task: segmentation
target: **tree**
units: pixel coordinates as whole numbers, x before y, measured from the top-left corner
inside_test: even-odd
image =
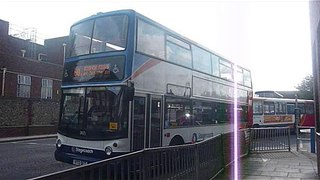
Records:
[[[298,91],[298,97],[301,99],[313,99],[313,91],[314,79],[312,75],[309,75],[307,76],[295,87]]]

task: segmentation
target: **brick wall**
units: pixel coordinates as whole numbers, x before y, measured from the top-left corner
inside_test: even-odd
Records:
[[[0,120],[0,126],[25,126],[27,123],[28,117],[27,115],[28,111],[27,106],[28,108],[28,104],[27,100],[20,99],[22,100],[16,99],[0,98],[0,115],[1,113]]]
[[[5,98],[1,97],[0,100],[0,137],[16,136],[31,135],[40,134],[55,133],[58,121],[59,115],[59,101],[40,100],[36,99],[18,98]]]
[[[63,36],[65,37],[60,37],[56,38],[48,39],[44,41],[44,45],[46,49],[46,51],[48,58],[48,62],[54,63],[57,64],[63,65],[63,58],[64,60],[63,53],[64,50],[63,45],[64,43],[67,44],[68,38],[68,36]],[[67,50],[67,47],[66,48]]]
[[[44,100],[42,101],[33,101],[32,104],[32,111],[33,115],[32,120],[32,125],[55,125],[58,123],[59,113],[59,102],[50,101],[46,101]]]

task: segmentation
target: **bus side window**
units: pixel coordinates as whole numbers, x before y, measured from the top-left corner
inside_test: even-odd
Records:
[[[286,114],[286,103],[284,102],[277,102],[275,103],[276,107],[275,105],[276,109],[276,114]]]
[[[295,114],[295,104],[293,103],[287,103],[287,114]]]
[[[313,104],[305,104],[305,108],[306,114],[314,114],[314,109]]]
[[[274,102],[264,102],[263,106],[264,106],[263,110],[264,108],[264,114],[269,114],[270,115],[275,114],[275,107]]]
[[[300,103],[298,105],[299,110],[300,108],[300,113],[303,114],[305,114],[306,113],[305,106],[304,104]]]
[[[189,100],[176,98],[171,98],[167,97],[166,100],[166,110],[165,108],[166,113],[165,128],[171,127],[186,126],[192,125],[192,119],[190,109],[191,103]]]
[[[248,120],[247,113],[248,115],[248,106],[241,106],[240,111],[241,109],[240,116],[241,119],[239,120],[242,122],[247,122]]]
[[[258,115],[264,114],[263,113],[263,105],[261,101],[254,101],[253,106],[253,114]]]
[[[220,103],[219,106],[217,114],[218,119],[217,117],[219,123],[225,123],[229,122],[228,115],[229,115],[228,112],[228,105],[223,103]]]

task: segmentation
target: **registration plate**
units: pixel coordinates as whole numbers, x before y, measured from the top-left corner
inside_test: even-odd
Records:
[[[74,165],[78,165],[78,166],[82,165],[86,165],[87,163],[88,162],[74,159],[73,162]]]

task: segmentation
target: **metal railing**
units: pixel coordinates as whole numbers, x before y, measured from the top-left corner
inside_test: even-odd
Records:
[[[267,151],[273,151],[286,150],[291,151],[290,140],[290,128],[288,127],[269,127],[267,128],[251,128],[250,135],[250,152]]]
[[[309,141],[310,143],[310,151],[313,153],[315,153],[315,127],[305,126],[297,126],[296,129],[296,150],[299,151],[300,149],[299,147],[301,142],[305,141]],[[307,131],[309,132],[304,132]]]
[[[231,152],[229,152],[231,146],[224,146],[230,142],[230,137],[232,137],[232,133],[229,133],[215,136],[211,138],[194,144],[174,146],[168,147],[152,148],[139,151],[93,163],[54,173],[39,177],[33,178],[35,180],[40,180],[44,179],[48,180],[55,179],[67,180],[72,179],[101,179],[116,180],[131,179],[135,180],[156,179],[210,179],[216,176],[229,164],[234,160],[228,157]],[[240,137],[241,143],[246,144],[247,131],[240,131]],[[243,145],[241,151],[241,155],[246,155],[248,152],[248,146]]]

